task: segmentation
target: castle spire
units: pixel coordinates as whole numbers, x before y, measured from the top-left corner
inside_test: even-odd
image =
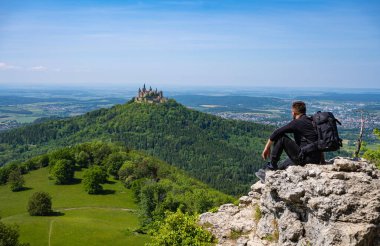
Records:
[[[149,90],[148,91],[145,82],[142,88],[143,89],[139,88],[137,97],[135,97],[135,102],[139,102],[154,103],[162,103],[167,101],[167,99],[163,97],[163,93],[161,89],[159,92],[157,88],[156,87],[154,91],[152,87],[153,86],[149,86]]]

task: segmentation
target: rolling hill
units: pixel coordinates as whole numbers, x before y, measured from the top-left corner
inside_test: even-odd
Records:
[[[211,188],[195,179],[189,177],[180,170],[158,159],[138,151],[126,149],[122,146],[98,141],[85,143],[69,147],[57,149],[46,154],[34,157],[16,165],[12,164],[0,168],[0,176],[7,176],[12,171],[20,171],[26,181],[22,190],[17,192],[12,192],[8,185],[0,185],[0,214],[2,222],[8,224],[16,224],[20,227],[21,242],[26,242],[33,245],[143,245],[150,240],[149,236],[143,233],[153,226],[154,222],[162,220],[168,211],[174,212],[178,209],[191,214],[200,213],[226,202],[232,202],[233,198]],[[30,216],[26,209],[29,199],[33,193],[42,191],[49,193],[52,198],[53,209],[54,213],[48,216]],[[102,189],[95,194],[89,194],[85,191],[86,173],[94,167],[98,167],[107,171],[108,180],[101,183]],[[75,171],[74,175],[70,182],[65,184],[57,184],[53,169],[63,161],[67,161]]]
[[[273,127],[242,121],[229,120],[186,108],[172,99],[167,102],[160,104],[150,104],[130,102],[107,109],[100,109],[75,117],[57,120],[52,120],[15,129],[0,133],[0,163],[4,164],[12,160],[18,159],[22,160],[58,148],[88,141],[99,140],[110,142],[120,142],[130,148],[144,151],[186,171],[190,175],[221,191],[235,195],[245,193],[255,180],[254,173],[263,164],[260,155],[266,139]]]

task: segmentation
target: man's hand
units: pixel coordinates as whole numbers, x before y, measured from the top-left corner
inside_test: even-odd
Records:
[[[264,149],[262,153],[262,157],[265,161],[269,156],[270,158],[271,148],[271,147],[273,143],[269,138]]]
[[[270,146],[269,148],[265,148],[262,153],[262,157],[265,161],[269,156],[271,151]]]

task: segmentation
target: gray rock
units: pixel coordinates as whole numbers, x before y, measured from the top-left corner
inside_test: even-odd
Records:
[[[262,181],[259,181],[257,182],[251,186],[251,191],[254,192],[261,194],[262,194],[262,190],[265,186],[266,185],[260,182]]]
[[[239,198],[239,204],[240,202],[239,206],[246,206],[251,204],[253,199],[255,199],[251,196],[244,196]]]
[[[287,245],[291,246],[316,245],[321,246],[334,245],[351,246],[355,245],[362,246],[372,245],[380,246],[380,171],[363,159],[356,160],[349,158],[335,158],[332,165],[319,165],[309,164],[303,167],[299,166],[292,166],[285,170],[267,172],[265,184],[257,183],[252,186],[248,196],[240,197],[240,207],[230,204],[222,205],[216,213],[205,213],[200,216],[200,224],[205,225],[219,240],[219,245],[271,245]],[[235,239],[230,237],[232,231],[241,233],[241,236]]]

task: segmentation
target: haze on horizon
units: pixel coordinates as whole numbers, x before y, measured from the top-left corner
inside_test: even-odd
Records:
[[[77,86],[140,85],[145,82],[159,86],[258,86],[289,87],[380,88],[380,2],[375,0],[274,0],[258,1],[209,0],[115,1],[50,1],[46,0],[20,1],[0,0],[0,86],[20,86],[43,85],[55,86],[68,85]]]

